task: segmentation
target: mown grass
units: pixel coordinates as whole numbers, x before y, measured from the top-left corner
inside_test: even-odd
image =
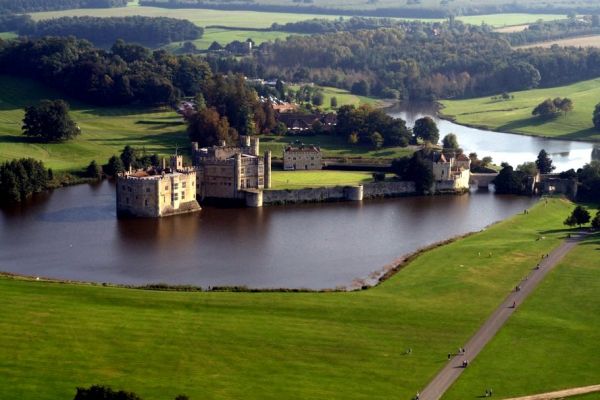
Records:
[[[5,40],[13,39],[19,36],[16,33],[12,32],[0,32],[0,39]]]
[[[514,92],[514,99],[506,101],[496,101],[488,97],[463,100],[444,100],[442,114],[455,119],[458,123],[471,125],[499,131],[519,133],[528,135],[549,137],[573,140],[594,141],[600,141],[600,131],[593,129],[592,114],[595,106],[600,100],[600,79],[594,79],[560,87]],[[573,101],[574,110],[565,116],[561,115],[550,120],[532,116],[532,110],[546,98],[567,97]]]
[[[47,399],[72,398],[75,387],[99,383],[135,391],[146,399],[166,399],[184,392],[193,399],[280,399],[284,398],[371,399],[409,398],[424,386],[446,362],[446,354],[465,342],[539,258],[559,244],[563,220],[572,207],[568,201],[554,199],[546,206],[538,204],[526,215],[519,215],[484,231],[421,255],[388,281],[373,289],[348,293],[205,293],[155,292],[84,285],[62,284],[0,278],[0,398]],[[480,251],[494,256],[477,256]],[[412,348],[412,354],[405,355],[406,348]],[[548,351],[547,358],[559,358]],[[547,240],[536,240],[543,233]]]
[[[598,352],[600,317],[600,296],[600,234],[588,239],[570,253],[525,302],[507,324],[483,351],[446,395],[445,400],[477,398],[486,388],[491,387],[499,398],[506,398],[598,384],[598,372],[600,368],[600,358]],[[599,400],[600,392],[580,397]]]
[[[120,152],[126,144],[144,149],[149,153],[158,153],[162,155],[172,154],[178,144],[180,148],[189,146],[184,124],[179,116],[169,109],[155,109],[128,107],[107,108],[90,106],[73,100],[67,99],[71,106],[71,116],[80,125],[82,134],[74,140],[62,143],[43,144],[32,141],[22,135],[22,121],[24,114],[24,107],[35,103],[44,98],[65,98],[61,94],[30,80],[0,75],[0,153],[0,162],[14,158],[31,157],[43,161],[45,165],[58,171],[77,171],[83,169],[93,159],[102,164],[111,156]]]
[[[322,187],[345,186],[353,186],[372,181],[372,174],[368,172],[338,171],[323,170],[301,171],[284,171],[274,170],[272,173],[272,190],[292,189],[315,188]]]
[[[331,98],[335,97],[337,100],[338,108],[344,105],[353,105],[357,107],[364,104],[368,104],[374,107],[383,106],[384,104],[383,100],[377,99],[372,97],[356,95],[347,90],[333,87],[321,86],[314,86],[319,89],[320,89],[324,97],[324,101],[320,108],[326,111],[335,111],[336,108],[331,107]],[[291,85],[290,89],[297,90],[301,87],[297,85]]]
[[[324,134],[312,136],[284,136],[264,135],[260,136],[262,150],[271,150],[274,157],[283,158],[283,151],[286,146],[302,143],[306,145],[310,144],[320,147],[324,157],[357,158],[397,158],[410,155],[416,150],[412,147],[392,147],[376,149],[371,146],[355,145],[348,144],[346,138],[341,137],[331,134]]]

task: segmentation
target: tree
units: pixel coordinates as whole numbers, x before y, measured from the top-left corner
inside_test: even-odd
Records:
[[[21,202],[32,194],[48,189],[49,173],[44,167],[43,163],[33,159],[29,158],[25,159],[13,160],[0,165],[0,203],[7,202]]]
[[[500,194],[518,194],[522,193],[524,189],[521,177],[514,171],[513,167],[507,164],[503,164],[503,168],[496,177],[493,182],[495,187],[495,191]]]
[[[539,153],[537,159],[535,163],[537,167],[541,174],[547,174],[552,172],[555,168],[556,167],[552,165],[552,160],[544,149],[542,149]]]
[[[279,99],[283,99],[285,96],[285,87],[283,82],[279,79],[278,78],[275,85],[275,89],[277,90]]]
[[[122,391],[115,391],[109,387],[102,386],[98,385],[94,385],[89,388],[77,388],[77,391],[74,400],[142,400],[139,396],[134,393],[130,392]]]
[[[557,115],[558,111],[557,107],[551,99],[546,99],[541,103],[536,106],[532,112],[532,115],[537,116],[544,118],[548,118],[553,117]]]
[[[373,146],[374,147],[377,149],[381,148],[383,144],[384,140],[382,135],[378,132],[374,132],[370,135],[370,139]]]
[[[358,144],[359,140],[359,137],[357,132],[352,132],[348,137],[348,143],[353,145]]]
[[[585,208],[581,206],[577,206],[573,211],[571,215],[564,221],[565,225],[572,226],[577,225],[581,227],[582,225],[586,224],[590,221],[591,217],[589,212]]]
[[[437,125],[434,120],[430,116],[426,116],[415,121],[415,124],[413,128],[413,133],[416,138],[420,138],[421,140],[429,142],[433,144],[437,144],[439,140],[439,131]]]
[[[368,96],[370,91],[368,82],[365,81],[365,80],[361,80],[354,83],[351,88],[351,93],[357,95]]]
[[[286,134],[287,132],[287,128],[286,124],[282,122],[278,122],[275,127],[274,131],[273,132],[274,134],[282,136]]]
[[[106,175],[115,177],[118,174],[124,172],[124,168],[123,163],[120,158],[115,155],[113,155],[108,161],[108,163],[104,166],[103,167],[104,172]]]
[[[187,130],[191,141],[196,142],[202,147],[217,145],[224,141],[230,144],[234,143],[238,137],[237,131],[230,129],[229,123],[226,117],[221,117],[215,108],[211,107],[198,112],[188,119],[188,126]]]
[[[600,130],[600,103],[596,105],[593,114],[593,123],[594,127],[598,130]]]
[[[311,100],[312,100],[313,105],[318,106],[322,106],[324,101],[324,96],[322,92],[318,91],[313,95]]]
[[[554,101],[558,100],[557,108],[566,116],[567,113],[572,111],[574,107],[572,100],[568,98],[564,98],[562,99],[558,98]]]
[[[592,228],[596,230],[600,230],[600,211],[598,211],[592,221]]]
[[[96,179],[100,179],[102,175],[102,170],[95,160],[92,160],[86,169],[86,176],[90,178]]]
[[[330,103],[330,107],[333,108],[337,108],[338,104],[338,102],[337,97],[333,96],[332,98],[331,96]]]
[[[122,152],[120,156],[120,158],[125,169],[127,170],[127,169],[136,167],[137,157],[136,151],[130,145],[126,145]]]
[[[69,115],[69,106],[64,100],[41,100],[38,105],[26,107],[25,112],[22,129],[25,136],[37,138],[45,142],[56,142],[71,139],[81,133],[79,128]]]
[[[444,137],[442,141],[444,150],[445,149],[454,150],[458,150],[459,146],[457,138],[455,134],[451,133],[449,133]]]
[[[535,162],[526,162],[522,164],[517,166],[517,171],[521,172],[528,176],[536,176],[538,172],[538,170],[537,166]]]
[[[421,151],[416,151],[411,158],[405,157],[393,160],[392,163],[391,170],[401,179],[414,182],[416,191],[419,193],[424,193],[430,190],[434,181],[431,165],[425,158],[427,156]]]

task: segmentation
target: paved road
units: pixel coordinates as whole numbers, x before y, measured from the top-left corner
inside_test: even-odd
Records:
[[[466,350],[465,354],[459,354],[451,358],[448,363],[420,394],[420,400],[438,400],[462,373],[464,369],[462,365],[464,360],[472,361],[484,347],[496,334],[508,319],[523,301],[535,288],[551,269],[555,267],[558,263],[579,241],[579,237],[574,237],[566,240],[547,257],[540,260],[540,269],[532,269],[527,278],[521,282],[519,291],[514,290],[484,324],[474,336],[463,346]],[[512,307],[516,302],[516,308]]]

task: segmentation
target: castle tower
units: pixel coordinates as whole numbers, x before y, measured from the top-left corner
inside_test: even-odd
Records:
[[[235,156],[235,165],[234,163],[235,171],[235,193],[239,192],[241,190],[242,182],[242,174],[241,172],[242,168],[242,164],[241,153],[236,153]]]
[[[266,150],[264,154],[264,188],[267,189],[271,188],[272,183],[271,176],[272,176],[271,171],[271,161],[272,155],[270,150]]]
[[[251,140],[251,154],[255,156],[259,156],[259,143],[260,141],[258,137],[253,137]]]
[[[172,171],[179,171],[183,169],[183,156],[178,155],[174,155],[170,157],[170,167]]]

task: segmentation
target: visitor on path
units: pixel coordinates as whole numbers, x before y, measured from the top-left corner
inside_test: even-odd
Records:
[[[421,393],[417,392],[415,398],[416,400],[420,400],[420,394]]]
[[[516,308],[516,301],[513,301],[513,303],[512,308]]]
[[[448,360],[452,359],[451,358],[451,354],[449,352],[448,354]]]

